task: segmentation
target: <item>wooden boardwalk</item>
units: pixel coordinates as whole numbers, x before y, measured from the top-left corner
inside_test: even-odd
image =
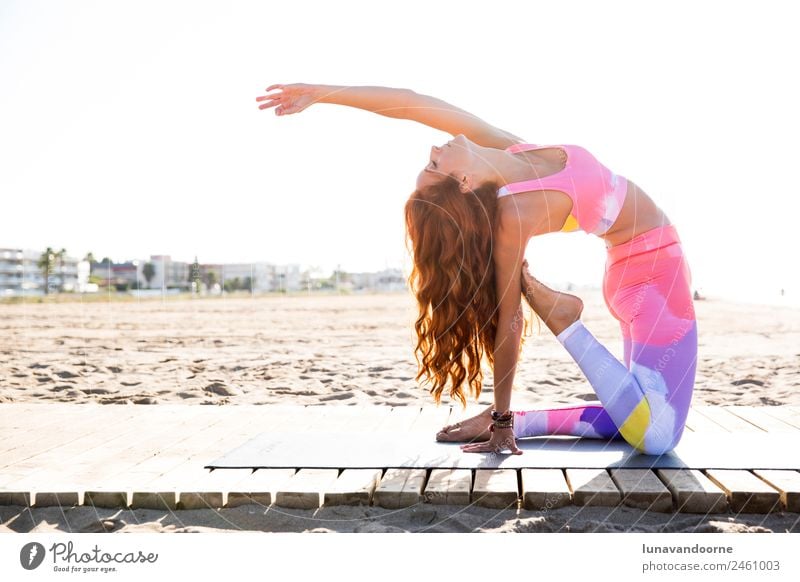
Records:
[[[278,430],[283,426],[355,430],[371,433],[389,431],[399,437],[412,433],[433,435],[443,425],[473,415],[480,407],[451,413],[450,407],[383,407],[252,405],[207,406],[187,405],[5,404],[0,404],[0,505],[136,507],[163,509],[219,508],[251,503],[308,509],[340,504],[366,504],[395,509],[421,503],[473,504],[493,508],[544,510],[570,505],[626,505],[658,512],[735,513],[800,512],[800,472],[794,470],[646,469],[621,468],[603,469],[405,469],[389,468],[347,469],[292,468],[286,469],[203,469],[205,464],[266,430]],[[776,437],[800,434],[800,407],[699,406],[690,411],[686,430],[703,433],[767,433]]]

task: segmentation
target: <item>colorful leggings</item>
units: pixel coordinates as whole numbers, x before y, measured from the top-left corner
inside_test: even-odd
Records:
[[[697,349],[697,330],[691,288],[691,273],[683,253],[680,239],[672,224],[642,233],[626,243],[609,248],[603,283],[603,295],[610,312],[620,323],[624,344],[624,365],[616,358],[578,320],[556,336],[579,366],[598,396],[600,402],[546,410],[515,411],[514,433],[517,438],[544,435],[569,435],[606,439],[621,437],[642,453],[656,455],[671,451],[681,439],[694,386]]]

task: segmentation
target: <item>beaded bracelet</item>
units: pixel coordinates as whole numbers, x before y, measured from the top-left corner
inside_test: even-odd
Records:
[[[491,411],[492,423],[489,427],[489,432],[494,432],[494,428],[513,428],[514,422],[514,414],[510,410],[502,414],[494,410]]]

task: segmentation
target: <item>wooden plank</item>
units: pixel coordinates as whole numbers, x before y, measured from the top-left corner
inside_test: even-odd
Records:
[[[748,471],[725,469],[708,469],[704,473],[725,491],[732,510],[738,513],[768,513],[780,510],[780,492]]]
[[[692,469],[657,469],[656,472],[672,494],[677,512],[706,514],[721,513],[728,511],[728,503],[726,493],[717,484],[710,480],[700,471]]]
[[[763,411],[769,415],[774,417],[800,430],[800,413],[795,412],[789,406],[763,406]]]
[[[229,491],[227,497],[226,507],[233,507],[252,503],[267,507],[275,501],[277,491],[290,479],[296,474],[296,468],[259,468]],[[301,426],[310,427],[316,418],[321,418],[325,410],[318,407],[305,415],[305,407],[276,405],[269,405],[269,412],[275,412],[263,423],[272,431],[278,431]]]
[[[222,439],[210,450],[203,451],[202,455],[194,455],[161,478],[166,479],[171,477],[179,481],[178,504],[179,508],[230,507],[243,504],[257,498],[269,505],[272,500],[271,492],[250,491],[255,482],[252,469],[217,468],[211,471],[203,468],[204,460],[225,452],[243,441],[253,437],[266,426],[271,430],[281,430],[295,421],[286,412],[299,412],[296,406],[289,409],[279,406],[274,407],[268,406],[261,410],[248,411],[247,415],[231,419],[236,423],[233,427],[221,426],[225,433]],[[288,473],[283,469],[275,475],[291,476],[296,472],[292,468]],[[229,502],[232,494],[235,498],[233,503]],[[258,476],[263,477],[267,472]]]
[[[651,511],[664,512],[671,512],[673,504],[672,496],[670,492],[659,479],[650,469],[622,468],[612,468],[610,472],[611,478],[622,493],[622,503],[628,506]]]
[[[468,469],[450,469],[432,469],[423,493],[424,500],[429,503],[438,504],[469,505],[472,482],[472,471]]]
[[[571,504],[571,493],[562,469],[535,469],[525,468],[521,470],[522,490],[522,506],[526,509],[547,511],[545,510],[561,507]]]
[[[321,507],[321,500],[326,488],[330,487],[338,477],[339,473],[338,469],[301,468],[297,473],[283,483],[276,493],[275,504],[282,507],[309,509],[315,509]]]
[[[219,422],[232,413],[216,408],[194,405],[182,405],[173,416],[178,416],[172,423],[164,423],[161,427],[141,430],[147,437],[134,442],[128,442],[126,447],[108,454],[96,456],[80,466],[82,479],[86,482],[86,504],[109,507],[119,507],[122,499],[126,500],[122,507],[135,506],[134,499],[135,490],[153,478],[153,472],[144,471],[143,467],[155,464],[166,466],[180,462],[180,457],[176,458],[181,443]],[[177,491],[166,489],[157,495],[158,501],[150,504],[138,502],[143,507],[176,509],[177,505]]]
[[[476,469],[471,501],[476,505],[500,509],[516,509],[518,504],[519,496],[517,473],[516,469]]]
[[[781,503],[786,511],[793,512],[800,512],[800,472],[788,470],[765,470],[758,469],[753,471],[753,473],[775,489],[779,491]]]
[[[761,409],[766,407],[740,406],[725,406],[724,408],[736,415],[770,433],[794,433],[799,430],[795,427],[787,423],[768,414]]]
[[[576,469],[568,468],[565,473],[572,492],[572,498],[575,505],[615,506],[621,503],[622,494],[608,474],[605,469]]]
[[[422,493],[426,478],[426,469],[418,469],[390,468],[385,471],[373,493],[372,500],[373,505],[391,509],[408,507],[424,501]],[[378,432],[396,432],[399,438],[410,431],[412,426],[419,422],[418,427],[429,421],[430,412],[426,410],[426,416],[422,417],[422,407],[417,405],[406,407],[393,407],[392,416],[386,417],[378,428]]]
[[[730,432],[737,433],[743,432],[748,433],[759,433],[763,434],[765,431],[758,427],[727,410],[718,406],[704,406],[700,407],[696,407],[697,413],[711,420]]]
[[[22,479],[6,483],[3,487],[0,503],[9,495],[13,498],[20,499],[18,494],[24,491],[29,493],[28,497],[37,507],[67,502],[80,504],[84,503],[87,480],[93,475],[83,475],[79,472],[85,460],[96,456],[114,454],[114,444],[124,443],[129,445],[131,436],[136,436],[148,422],[159,422],[159,417],[163,421],[171,410],[149,410],[147,422],[142,418],[128,419],[125,423],[109,424],[102,421],[103,430],[85,436],[94,436],[89,440],[82,438],[74,440],[60,447],[53,448],[16,466],[21,467],[33,466]],[[39,466],[33,465],[34,460]]]
[[[168,423],[174,411],[168,408],[141,406],[151,410],[147,411],[142,410],[123,419],[117,418],[109,412],[96,411],[93,421],[93,429],[84,433],[78,438],[66,440],[59,445],[50,447],[46,450],[19,460],[12,467],[13,471],[23,469],[31,474],[35,471],[49,470],[53,464],[63,465],[66,458],[71,465],[96,453],[113,448],[120,443],[130,443],[133,437],[138,437],[145,430],[152,430],[155,425]]]
[[[298,467],[298,471],[283,483],[275,492],[274,503],[279,506],[294,508],[314,509],[320,507],[325,492],[339,476],[339,470],[330,468],[308,468]],[[291,425],[297,430],[306,430],[310,431],[335,429],[341,426],[348,420],[348,416],[331,404],[321,406],[308,406],[302,411],[302,415]],[[296,447],[303,446],[298,443]]]
[[[394,429],[404,433],[418,417],[419,411],[413,409],[409,412],[393,415],[393,407],[381,406],[361,407],[357,408],[340,406],[334,413],[339,416],[341,407],[349,409],[350,414],[341,417],[340,421],[332,426],[350,431],[362,431],[365,438],[369,438],[371,434],[381,428],[385,432]],[[380,482],[383,471],[377,468],[367,468],[365,469],[345,469],[338,477],[323,493],[323,506],[360,504],[369,505]]]
[[[725,428],[701,414],[692,406],[689,410],[687,415],[686,426],[690,428],[695,432],[702,433],[719,433],[728,432]]]
[[[323,506],[344,505],[370,505],[375,490],[382,477],[382,469],[374,468],[367,468],[363,469],[345,469],[338,477],[323,493]]]
[[[229,478],[222,474],[214,478],[203,466],[206,459],[218,456],[255,431],[250,427],[260,428],[266,421],[274,428],[278,423],[291,422],[282,411],[271,411],[273,415],[280,415],[279,419],[252,414],[244,417],[234,406],[225,412],[228,418],[217,419],[207,427],[199,429],[188,438],[183,440],[159,457],[138,464],[127,473],[137,485],[132,495],[132,507],[171,508],[173,496],[176,508],[185,498],[188,505],[203,504],[212,504],[222,507],[225,503],[229,492],[221,488],[221,482]],[[234,471],[234,469],[224,469],[221,471]]]
[[[424,502],[422,493],[426,477],[426,469],[411,469],[389,468],[385,472],[373,496],[373,505],[391,509],[407,507]]]
[[[255,470],[251,475],[237,484],[236,489],[228,492],[226,507],[235,507],[246,504],[257,504],[263,506],[268,506],[272,504],[275,498],[275,494],[287,480],[293,477],[296,471],[294,468],[270,468]]]
[[[30,410],[14,404],[6,404],[16,412],[11,418],[0,426],[0,468],[8,467],[21,457],[12,454],[23,448],[26,456],[38,453],[82,435],[93,427],[85,421],[93,419],[96,406],[78,406],[38,405]],[[120,407],[118,412],[131,414],[130,406]]]
[[[204,427],[220,419],[224,413],[203,407],[193,408],[198,405],[184,405],[173,413],[173,422],[159,423],[157,418],[153,424],[141,426],[141,439],[122,443],[124,447],[97,455],[75,465],[75,469],[80,471],[81,478],[85,485],[85,504],[107,507],[129,507],[133,502],[134,489],[146,481],[141,468],[143,463],[159,461],[169,457],[171,448]],[[173,503],[158,503],[153,506],[176,508],[177,499],[172,491],[164,491],[164,498],[175,498]]]
[[[218,469],[212,470],[204,469],[199,462],[196,469],[197,479],[193,479],[187,473],[183,478],[185,482],[178,490],[178,508],[183,509],[221,508],[226,506],[230,489],[237,490],[242,482],[252,474],[252,469]]]
[[[110,437],[114,436],[114,430],[123,430],[123,426],[131,431],[130,423],[141,417],[143,411],[135,411],[126,406],[114,407],[107,410],[96,410],[94,405],[83,411],[79,411],[82,406],[73,405],[76,410],[71,413],[58,414],[58,421],[41,433],[24,430],[16,431],[9,449],[0,456],[0,468],[21,468],[27,470],[51,462],[45,459],[62,458],[71,450],[79,450],[92,443],[93,439]],[[102,423],[97,418],[103,418]]]

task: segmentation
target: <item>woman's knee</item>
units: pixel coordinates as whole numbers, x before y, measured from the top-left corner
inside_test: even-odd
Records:
[[[661,455],[669,452],[674,449],[676,444],[673,439],[660,439],[652,441],[646,441],[639,450],[641,453],[649,455]]]
[[[653,426],[645,435],[638,450],[643,453],[649,455],[659,455],[667,453],[673,450],[677,445],[681,438],[683,431],[683,427],[676,430],[673,424],[669,426]]]

